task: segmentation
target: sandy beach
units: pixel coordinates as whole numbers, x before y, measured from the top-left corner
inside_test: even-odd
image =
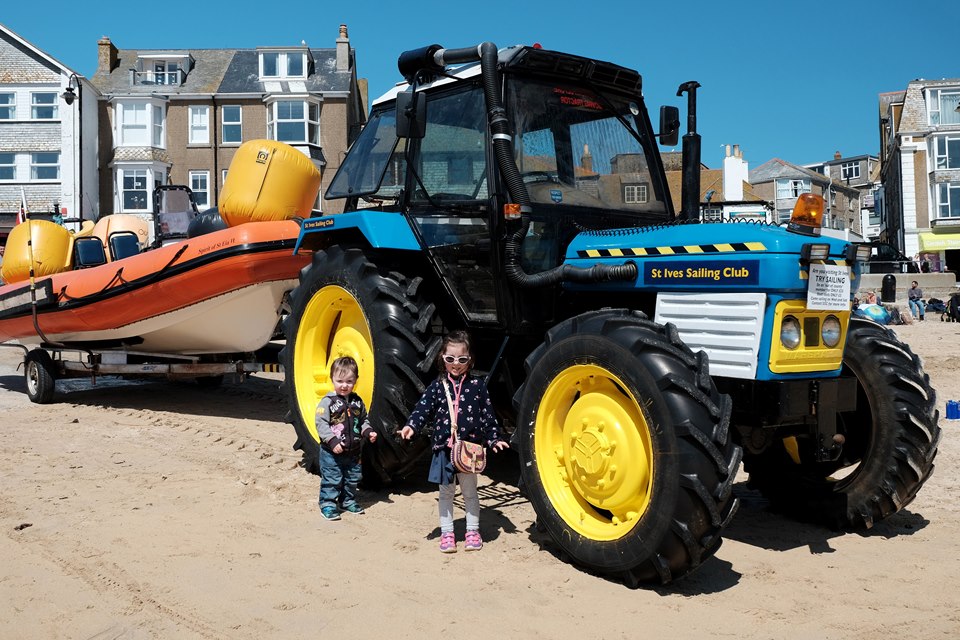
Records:
[[[59,381],[55,405],[34,405],[25,396],[19,349],[0,350],[0,637],[92,639],[226,639],[374,637],[637,638],[875,639],[879,637],[960,638],[957,594],[960,589],[960,421],[945,420],[945,401],[960,398],[960,326],[933,318],[895,330],[922,359],[938,395],[943,435],[933,476],[904,510],[864,533],[841,533],[781,517],[740,477],[735,490],[742,504],[716,556],[687,578],[666,587],[633,589],[567,564],[534,525],[534,512],[517,490],[516,456],[501,454],[481,484],[483,551],[476,553],[439,554],[435,486],[419,480],[390,490],[361,492],[366,515],[345,514],[340,522],[323,522],[317,507],[318,479],[300,469],[276,375],[264,374],[210,391],[185,382]],[[462,506],[458,496],[457,527],[462,538]]]

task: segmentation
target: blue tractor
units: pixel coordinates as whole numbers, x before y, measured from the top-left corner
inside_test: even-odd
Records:
[[[716,551],[738,504],[732,486],[742,461],[753,485],[782,510],[841,528],[868,527],[908,505],[932,471],[940,433],[933,391],[917,357],[888,328],[851,316],[851,296],[871,247],[820,234],[822,200],[802,198],[790,225],[700,221],[696,82],[679,86],[688,101],[687,132],[683,137],[683,206],[675,213],[657,143],[676,145],[680,127],[680,109],[662,106],[656,133],[644,104],[639,73],[617,65],[531,46],[500,49],[487,43],[461,50],[430,46],[401,54],[398,69],[406,80],[374,103],[367,124],[325,192],[326,199],[345,198],[345,213],[304,220],[297,248],[314,252],[291,296],[283,361],[291,418],[306,467],[316,470],[318,446],[314,409],[330,387],[329,363],[344,354],[360,362],[359,390],[382,438],[366,452],[365,475],[387,481],[405,476],[428,447],[427,440],[400,442],[395,433],[432,376],[442,334],[452,329],[469,328],[492,397],[519,455],[522,485],[543,527],[569,559],[594,571],[620,575],[632,582],[668,582],[693,570]]]

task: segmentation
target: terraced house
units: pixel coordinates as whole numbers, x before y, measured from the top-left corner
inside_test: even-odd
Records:
[[[293,46],[261,46],[249,49],[118,49],[107,36],[98,41],[98,69],[92,80],[102,95],[100,110],[101,139],[100,158],[102,213],[151,214],[153,186],[164,184],[186,184],[193,190],[199,209],[217,206],[218,196],[236,149],[247,140],[266,138],[290,143],[312,159],[324,178],[315,209],[328,213],[337,213],[342,201],[322,202],[322,193],[338,168],[340,160],[365,120],[365,83],[356,77],[355,52],[351,49],[346,25],[341,24],[334,48],[312,48],[304,42]]]
[[[99,207],[97,181],[97,92],[88,80],[79,76],[70,68],[36,47],[0,23],[0,247],[15,223],[23,200],[32,215],[70,219],[95,217]]]
[[[949,270],[960,273],[960,78],[932,80],[918,79],[909,82],[905,90],[879,94],[879,118],[881,141],[881,164],[882,188],[878,203],[885,223],[882,238],[901,249],[908,257],[917,255],[935,271]]]

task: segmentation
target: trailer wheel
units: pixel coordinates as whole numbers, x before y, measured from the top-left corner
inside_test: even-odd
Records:
[[[53,401],[55,386],[55,367],[52,359],[48,353],[41,349],[34,349],[25,356],[25,379],[28,398],[34,403],[43,404],[48,404]]]
[[[940,436],[935,394],[917,356],[888,328],[866,319],[851,318],[843,360],[843,373],[857,378],[857,410],[837,414],[837,430],[845,439],[843,451],[838,461],[823,463],[813,461],[809,439],[790,439],[759,454],[746,456],[744,468],[750,475],[750,485],[768,497],[775,508],[805,520],[822,523],[835,528],[868,528],[909,504],[932,472]],[[787,447],[792,448],[801,461],[798,465],[788,453]]]
[[[722,532],[738,506],[731,487],[742,453],[729,437],[730,398],[715,391],[704,353],[693,354],[680,339],[673,325],[659,326],[640,313],[626,310],[607,310],[584,314],[559,324],[548,332],[546,339],[526,360],[527,380],[516,395],[519,402],[518,431],[522,478],[541,525],[574,561],[596,571],[620,574],[629,581],[671,581],[697,567],[719,548]]]
[[[427,303],[419,292],[421,278],[408,278],[396,272],[384,273],[359,249],[334,246],[315,253],[311,264],[301,271],[299,286],[290,295],[290,312],[285,324],[286,345],[280,356],[285,370],[285,389],[297,438],[294,447],[303,451],[303,466],[317,474],[319,446],[314,411],[320,399],[332,389],[329,372],[331,362],[338,357],[350,355],[359,363],[359,377],[355,390],[366,403],[372,427],[379,433],[377,443],[364,446],[365,480],[369,482],[371,467],[383,482],[404,475],[430,444],[424,437],[411,443],[400,441],[396,434],[425,388],[440,339],[431,339],[430,328],[436,314],[434,305]]]

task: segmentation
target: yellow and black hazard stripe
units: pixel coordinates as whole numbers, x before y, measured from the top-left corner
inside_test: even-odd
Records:
[[[282,365],[278,364],[268,363],[263,363],[260,371],[274,373],[279,373],[283,372]]]
[[[766,251],[765,245],[761,242],[747,242],[743,243],[725,243],[634,248],[595,249],[581,250],[577,252],[578,258],[598,258],[637,257],[683,255],[712,254],[739,252],[751,252]]]

